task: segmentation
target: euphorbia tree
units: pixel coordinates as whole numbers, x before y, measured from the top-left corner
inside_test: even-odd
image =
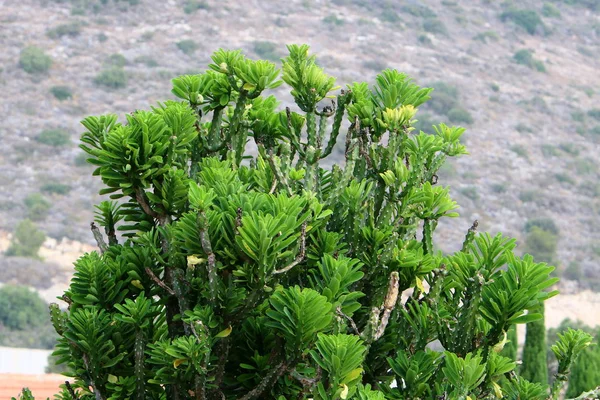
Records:
[[[457,205],[435,175],[446,158],[467,154],[460,140],[465,129],[440,124],[427,133],[412,130],[417,108],[429,99],[431,89],[419,87],[397,70],[384,70],[373,85],[354,83],[339,91],[334,80],[317,65],[307,46],[291,45],[283,64],[282,81],[289,85],[297,107],[280,110],[278,100],[263,93],[280,85],[280,72],[272,62],[248,60],[238,51],[216,51],[209,71],[173,79],[173,93],[180,101],[166,101],[147,111],[135,111],[121,124],[114,115],[85,118],[81,145],[106,187],[100,192],[114,199],[98,205],[96,224],[91,226],[100,249],[77,260],[70,288],[63,297],[69,309],[52,308],[53,323],[61,337],[56,353],[74,378],[58,397],[64,399],[378,399],[471,399],[480,398],[541,399],[551,395],[545,386],[528,382],[514,375],[515,362],[498,354],[512,325],[540,318],[531,311],[556,292],[545,291],[556,282],[548,265],[513,255],[515,241],[500,235],[476,234],[476,224],[468,231],[460,252],[444,254],[434,248],[434,232],[440,219],[456,216]],[[565,378],[572,360],[591,338],[575,331],[563,337],[557,351]],[[322,166],[339,147],[344,157],[330,169]],[[256,143],[258,155],[246,154],[247,141]],[[413,289],[408,297],[400,296],[406,289]]]

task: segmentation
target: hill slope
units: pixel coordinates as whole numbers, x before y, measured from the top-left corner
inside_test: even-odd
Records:
[[[600,12],[594,0],[559,1],[524,1],[514,4],[480,0],[387,2],[383,0],[291,1],[231,1],[173,0],[162,2],[147,0],[42,0],[0,0],[0,78],[2,123],[0,127],[0,229],[10,230],[27,215],[34,217],[49,236],[92,241],[88,231],[99,182],[89,178],[90,168],[83,163],[76,145],[81,129],[78,123],[85,116],[113,112],[122,114],[170,98],[170,79],[178,74],[201,72],[216,48],[242,48],[248,56],[277,59],[285,54],[285,43],[309,43],[327,72],[337,77],[341,86],[356,80],[372,80],[379,70],[389,67],[408,73],[418,84],[435,86],[434,100],[417,115],[425,131],[433,124],[444,120],[467,125],[465,139],[471,155],[450,163],[444,170],[439,183],[452,186],[452,194],[462,206],[461,217],[440,227],[438,235],[445,250],[455,249],[474,219],[479,219],[481,230],[500,231],[523,240],[523,228],[528,219],[549,217],[560,230],[557,263],[563,266],[578,262],[589,280],[600,277],[600,183],[598,144],[600,137]],[[28,74],[19,58],[23,49],[35,45],[52,58],[48,72]],[[48,205],[38,198],[29,196],[41,192]]]

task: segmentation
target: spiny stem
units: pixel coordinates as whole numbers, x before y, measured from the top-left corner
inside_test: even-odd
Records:
[[[215,303],[217,295],[217,283],[216,260],[215,255],[213,252],[211,242],[207,231],[208,229],[208,221],[204,212],[199,212],[197,218],[200,239],[203,250],[207,256],[207,266],[208,276],[210,295],[210,299],[213,304]]]
[[[469,245],[473,242],[478,226],[478,220],[475,220],[472,225],[469,229],[465,237],[462,248],[461,252],[466,252],[468,248]]]
[[[335,114],[332,128],[327,145],[324,151],[321,153],[320,158],[322,159],[330,155],[337,141],[345,112],[345,109],[351,98],[351,91],[345,92],[342,89],[342,94],[338,98],[337,106]]]
[[[137,329],[134,347],[135,364],[134,369],[136,380],[136,396],[137,400],[145,400],[145,387],[144,364],[144,358],[145,342],[143,330]]]

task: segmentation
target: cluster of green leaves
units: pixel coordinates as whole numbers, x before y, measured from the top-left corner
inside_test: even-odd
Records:
[[[94,79],[94,83],[99,86],[104,87],[108,89],[118,89],[123,88],[127,86],[128,79],[126,71],[122,67],[118,66],[109,66],[102,69]]]
[[[24,203],[27,209],[27,217],[34,221],[42,221],[47,217],[50,210],[53,204],[48,200],[40,193],[33,193],[24,198]]]
[[[21,51],[19,60],[19,64],[24,71],[30,74],[42,74],[47,72],[52,65],[52,61],[51,57],[45,54],[42,49],[34,46],[28,46]]]
[[[446,116],[451,123],[464,124],[473,124],[473,118],[469,111],[464,108],[460,105],[460,93],[456,87],[445,82],[435,82],[431,85],[434,89],[431,101],[427,104],[426,108],[433,111],[440,116]],[[422,129],[431,129],[431,125],[428,121],[427,125],[421,124],[418,126]]]
[[[590,346],[583,351],[572,367],[571,375],[566,395],[573,398],[583,392],[589,391],[595,388],[600,380],[600,346]],[[600,339],[600,327],[591,328],[578,321],[574,321],[567,319],[562,321],[559,327],[548,330],[548,339],[553,342],[557,339],[559,334],[567,334],[570,330],[575,329],[582,330],[592,336],[597,344]],[[555,349],[548,347],[549,359],[553,356]]]
[[[72,98],[73,94],[71,89],[69,86],[63,85],[59,85],[57,86],[53,86],[50,90],[50,91],[54,97],[60,101],[63,101]]]
[[[78,36],[81,32],[82,23],[78,21],[74,21],[62,24],[48,30],[47,30],[46,34],[49,38],[56,39],[62,38],[64,36],[74,37]]]
[[[4,346],[38,348],[51,349],[56,339],[56,335],[51,328],[47,311],[47,304],[42,300],[38,294],[23,286],[5,285],[0,288],[0,345]]]
[[[17,225],[13,234],[13,238],[9,247],[4,254],[10,256],[38,258],[38,252],[45,239],[45,234],[37,228],[35,224],[29,220],[23,220]]]
[[[522,28],[530,34],[532,35],[536,33],[540,29],[544,30],[545,26],[538,13],[534,10],[520,9],[512,6],[507,9],[503,11],[500,17],[502,21],[511,21]]]
[[[58,147],[67,145],[71,141],[69,132],[63,129],[57,128],[55,129],[46,129],[41,132],[35,139],[37,142],[51,146]]]
[[[545,66],[541,60],[536,60],[533,56],[533,51],[528,49],[522,49],[518,51],[513,55],[513,60],[517,63],[528,67],[536,70],[540,72],[546,72]]]
[[[85,118],[82,146],[106,187],[100,191],[121,203],[106,201],[97,206],[95,236],[100,249],[77,260],[70,288],[65,294],[68,310],[52,307],[52,322],[61,337],[56,354],[74,379],[71,387],[80,399],[229,399],[288,398],[328,400],[347,399],[488,398],[491,393],[523,398],[533,385],[511,375],[516,363],[498,354],[508,328],[540,318],[533,310],[555,293],[545,291],[557,281],[549,276],[554,267],[514,255],[515,240],[468,231],[461,251],[446,255],[434,249],[434,232],[441,218],[458,216],[448,189],[437,184],[437,172],[447,158],[467,154],[460,141],[465,129],[439,124],[428,133],[412,131],[417,108],[428,100],[431,89],[420,87],[395,69],[379,73],[372,88],[365,83],[352,83],[335,96],[335,79],[323,71],[306,45],[290,45],[281,72],[269,61],[247,59],[238,51],[217,50],[207,72],[173,79],[173,94],[180,99],[129,114],[124,124],[113,115]],[[278,110],[278,100],[262,93],[283,83],[287,83],[299,111]],[[325,169],[321,164],[335,147],[345,119],[348,127],[343,140],[345,163]],[[568,364],[578,354],[577,340],[567,337],[561,343],[560,358]],[[247,140],[254,140],[258,155],[246,154]],[[446,351],[428,349],[438,339]],[[407,301],[399,295],[406,289],[414,290]],[[73,398],[67,387],[57,398]]]

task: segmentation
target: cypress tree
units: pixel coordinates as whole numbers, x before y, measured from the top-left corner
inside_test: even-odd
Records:
[[[546,350],[546,336],[544,314],[544,306],[542,303],[535,312],[542,315],[541,319],[526,324],[526,336],[522,359],[523,363],[521,367],[521,376],[531,382],[546,384],[548,380],[547,355]]]

